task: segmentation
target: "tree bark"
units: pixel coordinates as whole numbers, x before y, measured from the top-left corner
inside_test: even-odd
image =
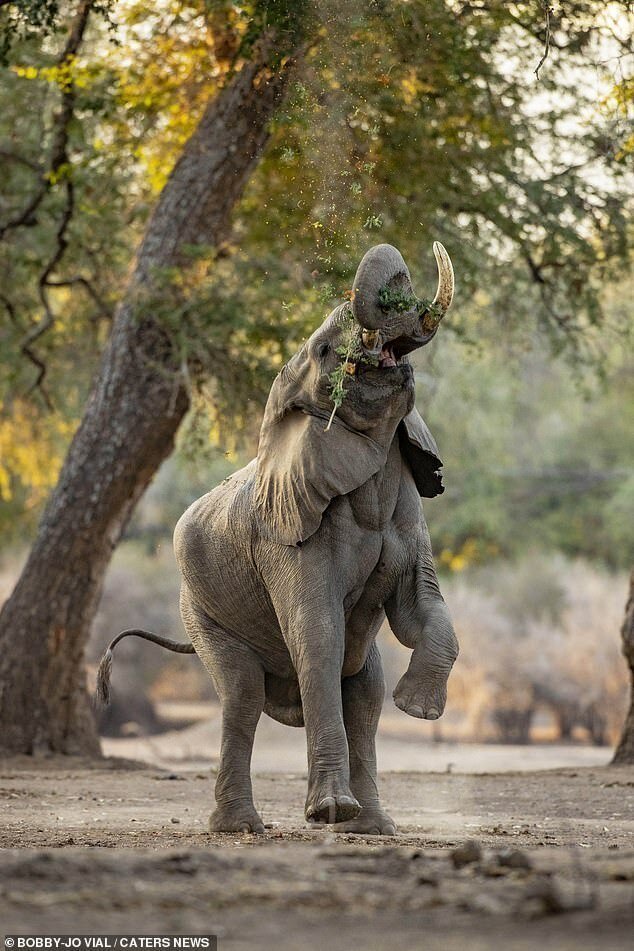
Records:
[[[284,94],[297,46],[280,62],[272,30],[254,49],[251,57],[209,104],[164,187],[137,254],[129,286],[121,302],[86,409],[44,513],[30,556],[14,591],[0,614],[0,750],[15,753],[53,752],[99,754],[99,742],[86,690],[83,655],[107,565],[131,512],[161,462],[172,450],[176,431],[189,406],[187,393],[168,337],[147,309],[157,268],[179,266],[184,245],[216,245],[227,236],[232,209],[241,196],[250,171],[267,139],[267,124]]]
[[[613,759],[613,764],[634,764],[634,568],[630,577],[629,597],[626,607],[625,616],[621,631],[623,646],[623,652],[629,667],[631,680],[631,695],[629,711],[626,718],[622,734]]]

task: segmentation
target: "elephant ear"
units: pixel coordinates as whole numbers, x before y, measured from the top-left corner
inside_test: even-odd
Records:
[[[255,503],[266,537],[282,545],[299,546],[318,530],[324,512],[333,498],[347,494],[364,483],[386,464],[387,451],[367,436],[349,429],[337,419],[326,432],[327,419],[310,414],[310,408],[295,404],[281,405],[280,394],[283,384],[279,376],[273,385],[263,422],[258,450],[255,489]]]
[[[445,489],[443,485],[441,472],[442,462],[439,457],[436,443],[430,431],[415,406],[410,413],[401,421],[398,428],[401,452],[408,463],[413,475],[420,496],[431,498],[443,493]]]

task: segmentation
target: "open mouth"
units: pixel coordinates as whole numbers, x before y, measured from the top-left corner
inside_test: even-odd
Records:
[[[406,358],[407,350],[400,350],[397,341],[391,341],[383,346],[379,352],[375,352],[369,355],[369,359],[362,358],[358,361],[350,362],[348,365],[350,368],[348,372],[353,372],[361,371],[365,372],[378,369],[380,370],[400,368],[410,363]]]
[[[408,364],[407,354],[417,347],[409,338],[403,337],[398,337],[384,344],[378,356],[378,366],[382,369],[399,367]]]
[[[381,349],[379,356],[379,361],[378,365],[380,369],[395,367],[399,364],[399,360],[391,344],[387,344]]]
[[[354,355],[349,357],[344,367],[346,373],[353,375],[359,372],[366,373],[378,370],[382,371],[396,369],[410,366],[407,355],[413,348],[409,338],[399,337],[383,344],[380,350],[370,348],[366,343],[363,350]]]
[[[405,353],[399,352],[398,348],[394,346],[394,342],[391,342],[383,346],[380,352],[373,354],[371,359],[367,360],[362,359],[357,363],[355,363],[352,372],[360,372],[365,373],[375,370],[383,371],[386,370],[399,369],[410,364]]]

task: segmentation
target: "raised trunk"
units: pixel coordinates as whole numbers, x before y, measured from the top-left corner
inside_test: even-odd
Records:
[[[625,616],[621,631],[623,646],[623,652],[629,667],[631,680],[631,692],[630,705],[623,729],[622,734],[613,759],[613,764],[634,764],[634,568],[630,577],[629,596],[626,607]]]
[[[0,614],[0,748],[7,752],[34,753],[40,751],[98,754],[99,744],[86,693],[83,654],[108,562],[131,512],[160,463],[172,450],[175,435],[189,402],[168,338],[150,313],[138,311],[139,289],[151,294],[154,269],[178,265],[184,245],[215,245],[227,235],[232,209],[242,194],[249,172],[267,139],[267,124],[283,94],[293,62],[288,58],[280,63],[272,34],[253,51],[253,56],[210,103],[165,186],[138,253],[131,281],[120,307],[82,422],[71,444],[58,483],[49,500],[30,556],[14,591]]]

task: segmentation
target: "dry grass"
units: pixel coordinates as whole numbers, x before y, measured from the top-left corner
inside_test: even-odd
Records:
[[[610,574],[584,562],[539,554],[531,556],[516,565],[500,565],[450,579],[444,585],[445,596],[451,610],[461,644],[461,654],[452,678],[450,697],[452,720],[460,714],[459,733],[467,739],[521,740],[516,731],[528,728],[532,739],[550,726],[552,739],[563,733],[564,738],[592,739],[596,742],[615,742],[625,714],[628,678],[619,636],[627,588],[626,576]]]

